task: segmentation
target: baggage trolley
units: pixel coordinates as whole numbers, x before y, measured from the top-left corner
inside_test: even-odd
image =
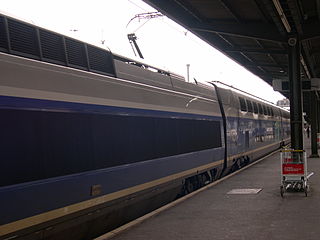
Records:
[[[306,198],[308,194],[308,185],[307,180],[308,182],[307,169],[307,160],[306,153],[304,150],[283,149],[281,152],[281,180],[280,193],[282,198],[285,192],[289,190],[298,191],[304,191]]]

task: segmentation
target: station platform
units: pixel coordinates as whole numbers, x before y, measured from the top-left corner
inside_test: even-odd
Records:
[[[280,153],[278,152],[217,184],[202,191],[172,207],[158,213],[139,224],[135,224],[128,228],[116,231],[100,237],[99,240],[105,239],[122,240],[143,240],[147,239],[158,240],[179,240],[210,239],[221,240],[228,239],[242,240],[253,239],[258,240],[291,239],[302,239],[315,240],[320,238],[320,229],[319,225],[320,211],[319,205],[320,201],[320,158],[308,158],[308,172],[315,172],[309,180],[310,188],[307,198],[303,192],[285,193],[284,198],[280,197]],[[232,189],[261,189],[260,193],[246,194],[228,194]],[[310,139],[306,139],[305,144],[306,156],[310,156]]]

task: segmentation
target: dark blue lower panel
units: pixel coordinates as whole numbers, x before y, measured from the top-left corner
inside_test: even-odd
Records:
[[[141,110],[135,110],[127,108],[118,108],[85,104],[65,103],[54,101],[2,97],[8,102],[1,102],[0,115],[1,113],[0,124],[2,128],[0,136],[0,159],[4,159],[0,171],[0,187],[25,182],[105,168],[165,157],[209,149],[221,147],[221,131],[219,118],[205,117],[201,118],[195,114],[193,119],[190,114],[181,114],[146,110],[147,114]],[[65,112],[59,112],[62,106],[71,111]],[[40,110],[45,106],[51,110]],[[57,111],[53,111],[55,105]],[[22,108],[24,103],[26,108]]]
[[[78,174],[21,184],[0,188],[0,197],[1,201],[0,210],[1,216],[0,221],[0,225],[28,217],[65,206],[94,198],[90,195],[91,185],[102,184],[102,191],[101,195],[112,193],[117,191],[148,182],[190,169],[214,162],[223,158],[224,148],[206,150],[198,152],[190,153],[143,162],[101,170],[94,171]]]

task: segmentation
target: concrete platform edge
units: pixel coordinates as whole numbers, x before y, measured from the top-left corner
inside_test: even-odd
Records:
[[[150,218],[155,216],[168,209],[173,207],[190,198],[224,181],[254,165],[257,164],[267,158],[279,152],[282,149],[279,149],[275,151],[250,164],[240,169],[239,170],[211,183],[206,186],[191,193],[172,202],[147,214],[128,223],[109,232],[105,234],[94,239],[95,240],[108,240],[128,230],[133,227],[137,226],[137,225],[142,223]]]

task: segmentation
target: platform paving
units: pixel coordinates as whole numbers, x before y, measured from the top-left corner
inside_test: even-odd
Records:
[[[277,153],[266,159],[214,186],[171,208],[166,210],[142,223],[112,238],[114,240],[204,240],[208,239],[219,240],[246,240],[250,239],[261,240],[287,239],[320,240],[320,158],[308,159],[308,170],[315,173],[309,180],[310,187],[309,194],[307,198],[303,193],[286,193],[283,199],[280,195],[280,153]],[[262,189],[258,194],[237,194],[231,195],[226,193],[234,189],[245,189],[247,188]],[[310,156],[310,140],[306,140],[305,148]]]

